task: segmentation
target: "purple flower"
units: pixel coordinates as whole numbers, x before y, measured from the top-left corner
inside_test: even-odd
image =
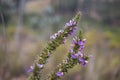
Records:
[[[32,72],[34,68],[34,66],[30,66],[30,67],[28,71],[28,72]]]
[[[84,39],[79,41],[78,40],[78,44],[81,46],[85,45],[86,41],[86,39]]]
[[[73,35],[77,28],[78,27],[71,27],[70,29],[70,33],[69,33],[71,37]]]
[[[71,54],[71,56],[74,60],[75,59],[78,57],[77,54]]]
[[[65,27],[76,26],[77,23],[73,20],[75,19],[70,20],[70,21],[66,23]]]
[[[63,76],[63,72],[59,71],[55,74],[59,77]]]
[[[67,27],[71,26],[71,23],[70,22],[66,23],[65,27],[66,26]]]
[[[79,58],[79,62],[82,63],[85,61],[83,58]]]
[[[71,37],[74,33],[74,31],[72,31],[68,34],[70,34]]]
[[[87,62],[85,61],[81,64],[84,66],[86,66]]]
[[[79,57],[83,57],[83,55],[79,50],[78,53],[77,53]]]
[[[79,63],[82,63],[83,66],[86,66],[87,62],[87,60],[86,62],[83,58],[79,58]]]
[[[51,38],[49,39],[55,39],[57,37],[53,35],[49,37]]]
[[[43,65],[41,64],[37,64],[37,65],[39,68],[43,68]]]
[[[83,50],[85,46],[83,45],[81,45],[79,49],[79,51],[82,51]]]
[[[83,46],[84,44],[84,42],[82,41],[78,41],[78,45],[80,46]]]
[[[76,25],[76,23],[74,19],[72,19],[72,21],[71,19],[69,23],[72,25]]]
[[[78,45],[80,46],[79,51],[82,51],[84,49],[86,41],[86,39],[81,40],[83,41],[78,41]]]

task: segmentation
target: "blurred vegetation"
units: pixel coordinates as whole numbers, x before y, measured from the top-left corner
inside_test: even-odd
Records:
[[[0,80],[26,80],[28,75],[27,70],[34,60],[35,58],[46,45],[49,40],[49,36],[56,32],[64,26],[65,22],[67,22],[76,12],[80,10],[82,14],[81,20],[79,24],[79,29],[83,28],[82,29],[84,33],[84,35],[87,40],[86,48],[85,53],[90,53],[87,55],[91,55],[93,56],[90,61],[87,67],[85,68],[78,65],[73,68],[73,69],[69,71],[70,73],[62,78],[62,80],[120,80],[120,36],[119,38],[120,32],[120,9],[119,11],[120,4],[119,6],[120,2],[119,0],[0,0],[0,34]],[[49,60],[49,63],[47,64],[43,74],[43,78],[46,77],[46,73],[50,73],[56,66],[60,62],[64,59],[66,54],[65,54],[69,48],[71,41],[72,38],[69,38],[67,43],[66,44],[59,47],[55,52],[56,54],[52,56]],[[3,25],[1,17],[5,18],[4,19],[5,27]],[[4,28],[5,28],[6,35],[4,35],[3,27]],[[5,46],[6,44],[6,50],[5,48],[4,50]]]

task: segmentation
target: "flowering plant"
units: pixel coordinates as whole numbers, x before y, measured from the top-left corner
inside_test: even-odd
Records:
[[[64,75],[64,74],[68,72],[69,69],[74,67],[77,63],[82,64],[84,66],[87,64],[89,57],[84,54],[83,55],[83,50],[85,45],[86,39],[82,39],[81,30],[79,34],[77,37],[73,38],[73,43],[71,44],[73,44],[70,50],[69,50],[67,58],[65,60],[64,59],[62,63],[58,65],[56,69],[55,69],[53,73],[51,73],[51,75],[47,78],[51,80],[56,80],[60,79],[60,77]]]
[[[80,18],[80,11],[74,18],[65,24],[65,28],[63,30],[59,30],[58,32],[51,36],[50,37],[51,40],[48,42],[48,46],[45,48],[43,50],[39,56],[37,58],[32,66],[29,67],[31,68],[27,71],[32,73],[29,78],[29,80],[41,80],[41,75],[40,77],[41,71],[44,67],[45,63],[46,65],[47,60],[50,56],[55,49],[56,51],[56,48],[60,46],[60,45],[65,43],[67,37],[70,35],[72,36],[73,35],[75,30],[77,29],[77,25]],[[73,45],[68,54],[68,55],[67,59],[63,61],[64,62],[60,64],[51,75],[47,80],[49,79],[51,80],[55,80],[60,79],[61,76],[67,72],[69,68],[71,68],[78,63],[81,63],[82,65],[86,65],[88,58],[88,57],[83,54],[82,53],[83,47],[84,49],[85,39],[82,39],[81,33],[81,31],[77,37],[73,39],[73,41],[74,47]]]

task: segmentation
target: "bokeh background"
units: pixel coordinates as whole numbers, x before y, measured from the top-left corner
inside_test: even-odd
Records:
[[[120,80],[120,0],[0,0],[0,80],[27,80],[28,75],[27,71],[29,67],[33,62],[36,57],[47,44],[48,41],[50,40],[49,37],[51,35],[58,31],[58,30],[63,28],[64,24],[70,19],[79,11],[81,11],[82,15],[79,25],[78,29],[82,29],[84,33],[84,37],[87,39],[87,43],[84,52],[88,54],[93,56],[90,60],[87,66],[88,67],[83,67],[80,65],[76,65],[73,69],[69,70],[69,72],[66,76],[62,77],[62,80]],[[43,71],[42,75],[43,79],[51,72],[55,69],[55,68],[65,57],[70,46],[72,38],[67,39],[68,42],[64,45],[62,45],[56,50],[52,56],[48,61],[48,63]]]

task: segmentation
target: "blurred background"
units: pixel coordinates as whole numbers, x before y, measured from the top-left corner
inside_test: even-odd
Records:
[[[88,67],[83,67],[80,65],[76,65],[73,69],[69,70],[69,74],[68,74],[61,79],[64,80],[120,80],[120,0],[0,0],[0,80],[26,80],[29,75],[27,71],[29,67],[33,62],[36,57],[47,44],[49,40],[49,36],[53,34],[63,27],[65,23],[69,21],[78,11],[81,11],[82,15],[78,28],[83,30],[84,34],[84,36],[87,40],[87,43],[84,52],[88,54],[93,56],[90,60],[87,66]],[[62,45],[57,49],[49,60],[48,63],[43,71],[42,75],[43,79],[51,72],[55,69],[56,65],[58,65],[65,57],[70,46],[72,38],[67,39],[68,42],[64,45]]]

